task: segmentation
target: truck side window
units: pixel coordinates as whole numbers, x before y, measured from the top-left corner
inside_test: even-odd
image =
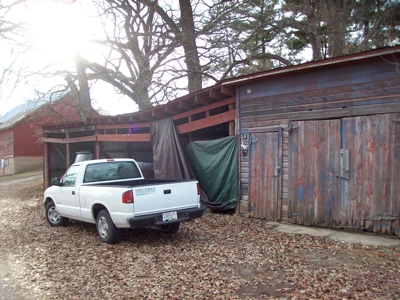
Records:
[[[71,166],[65,174],[62,179],[62,182],[64,186],[75,186],[76,179],[78,171],[80,167],[79,165],[74,165],[76,166]]]

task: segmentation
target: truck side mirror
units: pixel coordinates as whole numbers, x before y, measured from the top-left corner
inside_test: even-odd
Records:
[[[52,177],[51,184],[52,185],[60,186],[60,184],[61,186],[60,181],[58,177],[54,177],[53,179]]]

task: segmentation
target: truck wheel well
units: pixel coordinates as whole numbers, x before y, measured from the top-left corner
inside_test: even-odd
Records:
[[[53,202],[53,199],[49,198],[46,198],[45,202],[44,203],[44,207],[46,207],[49,202]]]
[[[95,221],[97,218],[97,216],[101,210],[106,209],[106,207],[100,204],[95,204],[92,208],[92,213]]]

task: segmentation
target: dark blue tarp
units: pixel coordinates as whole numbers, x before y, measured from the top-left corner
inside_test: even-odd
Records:
[[[187,158],[184,150],[179,141],[179,136],[176,131],[172,118],[165,118],[151,123],[150,134],[153,151],[153,159],[154,177],[157,178],[180,179],[196,179]],[[207,205],[208,201],[207,196],[203,189],[201,189],[200,199],[201,203]]]

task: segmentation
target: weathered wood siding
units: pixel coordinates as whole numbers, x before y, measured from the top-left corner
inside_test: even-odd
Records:
[[[14,151],[13,140],[14,142],[13,129],[11,128],[0,131],[0,159],[9,158],[9,157],[13,157]]]
[[[398,114],[383,114],[379,115],[364,116],[331,120],[307,121],[298,121],[294,122],[297,128],[292,132],[290,141],[291,173],[290,193],[291,205],[290,216],[293,223],[344,228],[360,229],[391,234],[398,231],[398,218],[400,195],[400,156],[395,152],[400,146]]]
[[[5,167],[4,166],[0,168],[0,176],[5,175],[9,175],[14,173],[14,162],[13,157],[14,151],[13,142],[14,138],[13,134],[13,130],[14,129],[11,128],[0,131],[0,161],[3,159],[8,159],[8,165],[9,166]]]
[[[398,222],[400,207],[400,114],[386,114],[382,115],[365,116],[350,118],[343,118],[342,123],[342,148],[349,150],[349,169],[347,178],[341,178],[341,223],[346,227],[361,229],[377,232],[391,233],[399,230]]]
[[[302,73],[289,73],[247,82],[240,85],[238,89],[238,103],[239,125],[240,130],[263,130],[275,128],[282,128],[282,146],[281,191],[280,198],[282,210],[282,219],[291,220],[290,208],[292,204],[291,194],[294,190],[291,176],[294,166],[289,153],[291,149],[290,141],[295,131],[295,120],[331,120],[335,123],[339,118],[346,122],[345,117],[374,115],[400,112],[400,74],[397,69],[396,61],[400,61],[400,55],[397,53],[383,58],[379,57],[340,65],[330,65],[306,70]],[[241,170],[240,174],[241,190],[240,213],[250,216],[249,191],[252,187],[248,187],[250,158],[241,156]],[[311,212],[320,209],[308,204],[310,206],[302,208],[311,222],[313,216]],[[392,143],[391,153],[395,153],[399,143]],[[323,170],[318,165],[315,170],[322,176]],[[394,185],[396,177],[392,175],[390,184]],[[381,177],[386,175],[381,172],[375,175]],[[360,136],[356,139],[365,139],[365,136]],[[395,191],[397,198],[400,197],[399,193]],[[329,221],[323,219],[324,224]],[[305,126],[311,126],[311,122]]]
[[[280,185],[281,151],[280,147],[281,131],[268,131],[270,132],[250,133],[251,142],[250,147],[250,179],[249,202],[250,216],[252,217],[270,220],[276,220],[280,219],[281,210],[280,199]]]
[[[290,137],[290,155],[291,159],[290,174],[290,186],[291,204],[290,217],[292,222],[305,225],[319,225],[326,226],[330,225],[333,215],[340,217],[340,212],[336,198],[338,201],[340,194],[339,161],[340,145],[340,120],[321,120],[319,121],[302,121],[294,122],[295,128]]]
[[[249,128],[267,126],[280,123],[280,119],[286,125],[288,119],[316,119],[388,112],[392,109],[399,109],[400,81],[400,74],[396,69],[396,64],[378,58],[375,60],[369,61],[362,64],[348,65],[337,68],[318,70],[311,72],[272,78],[261,82],[246,84],[240,87],[240,116],[241,128]]]

